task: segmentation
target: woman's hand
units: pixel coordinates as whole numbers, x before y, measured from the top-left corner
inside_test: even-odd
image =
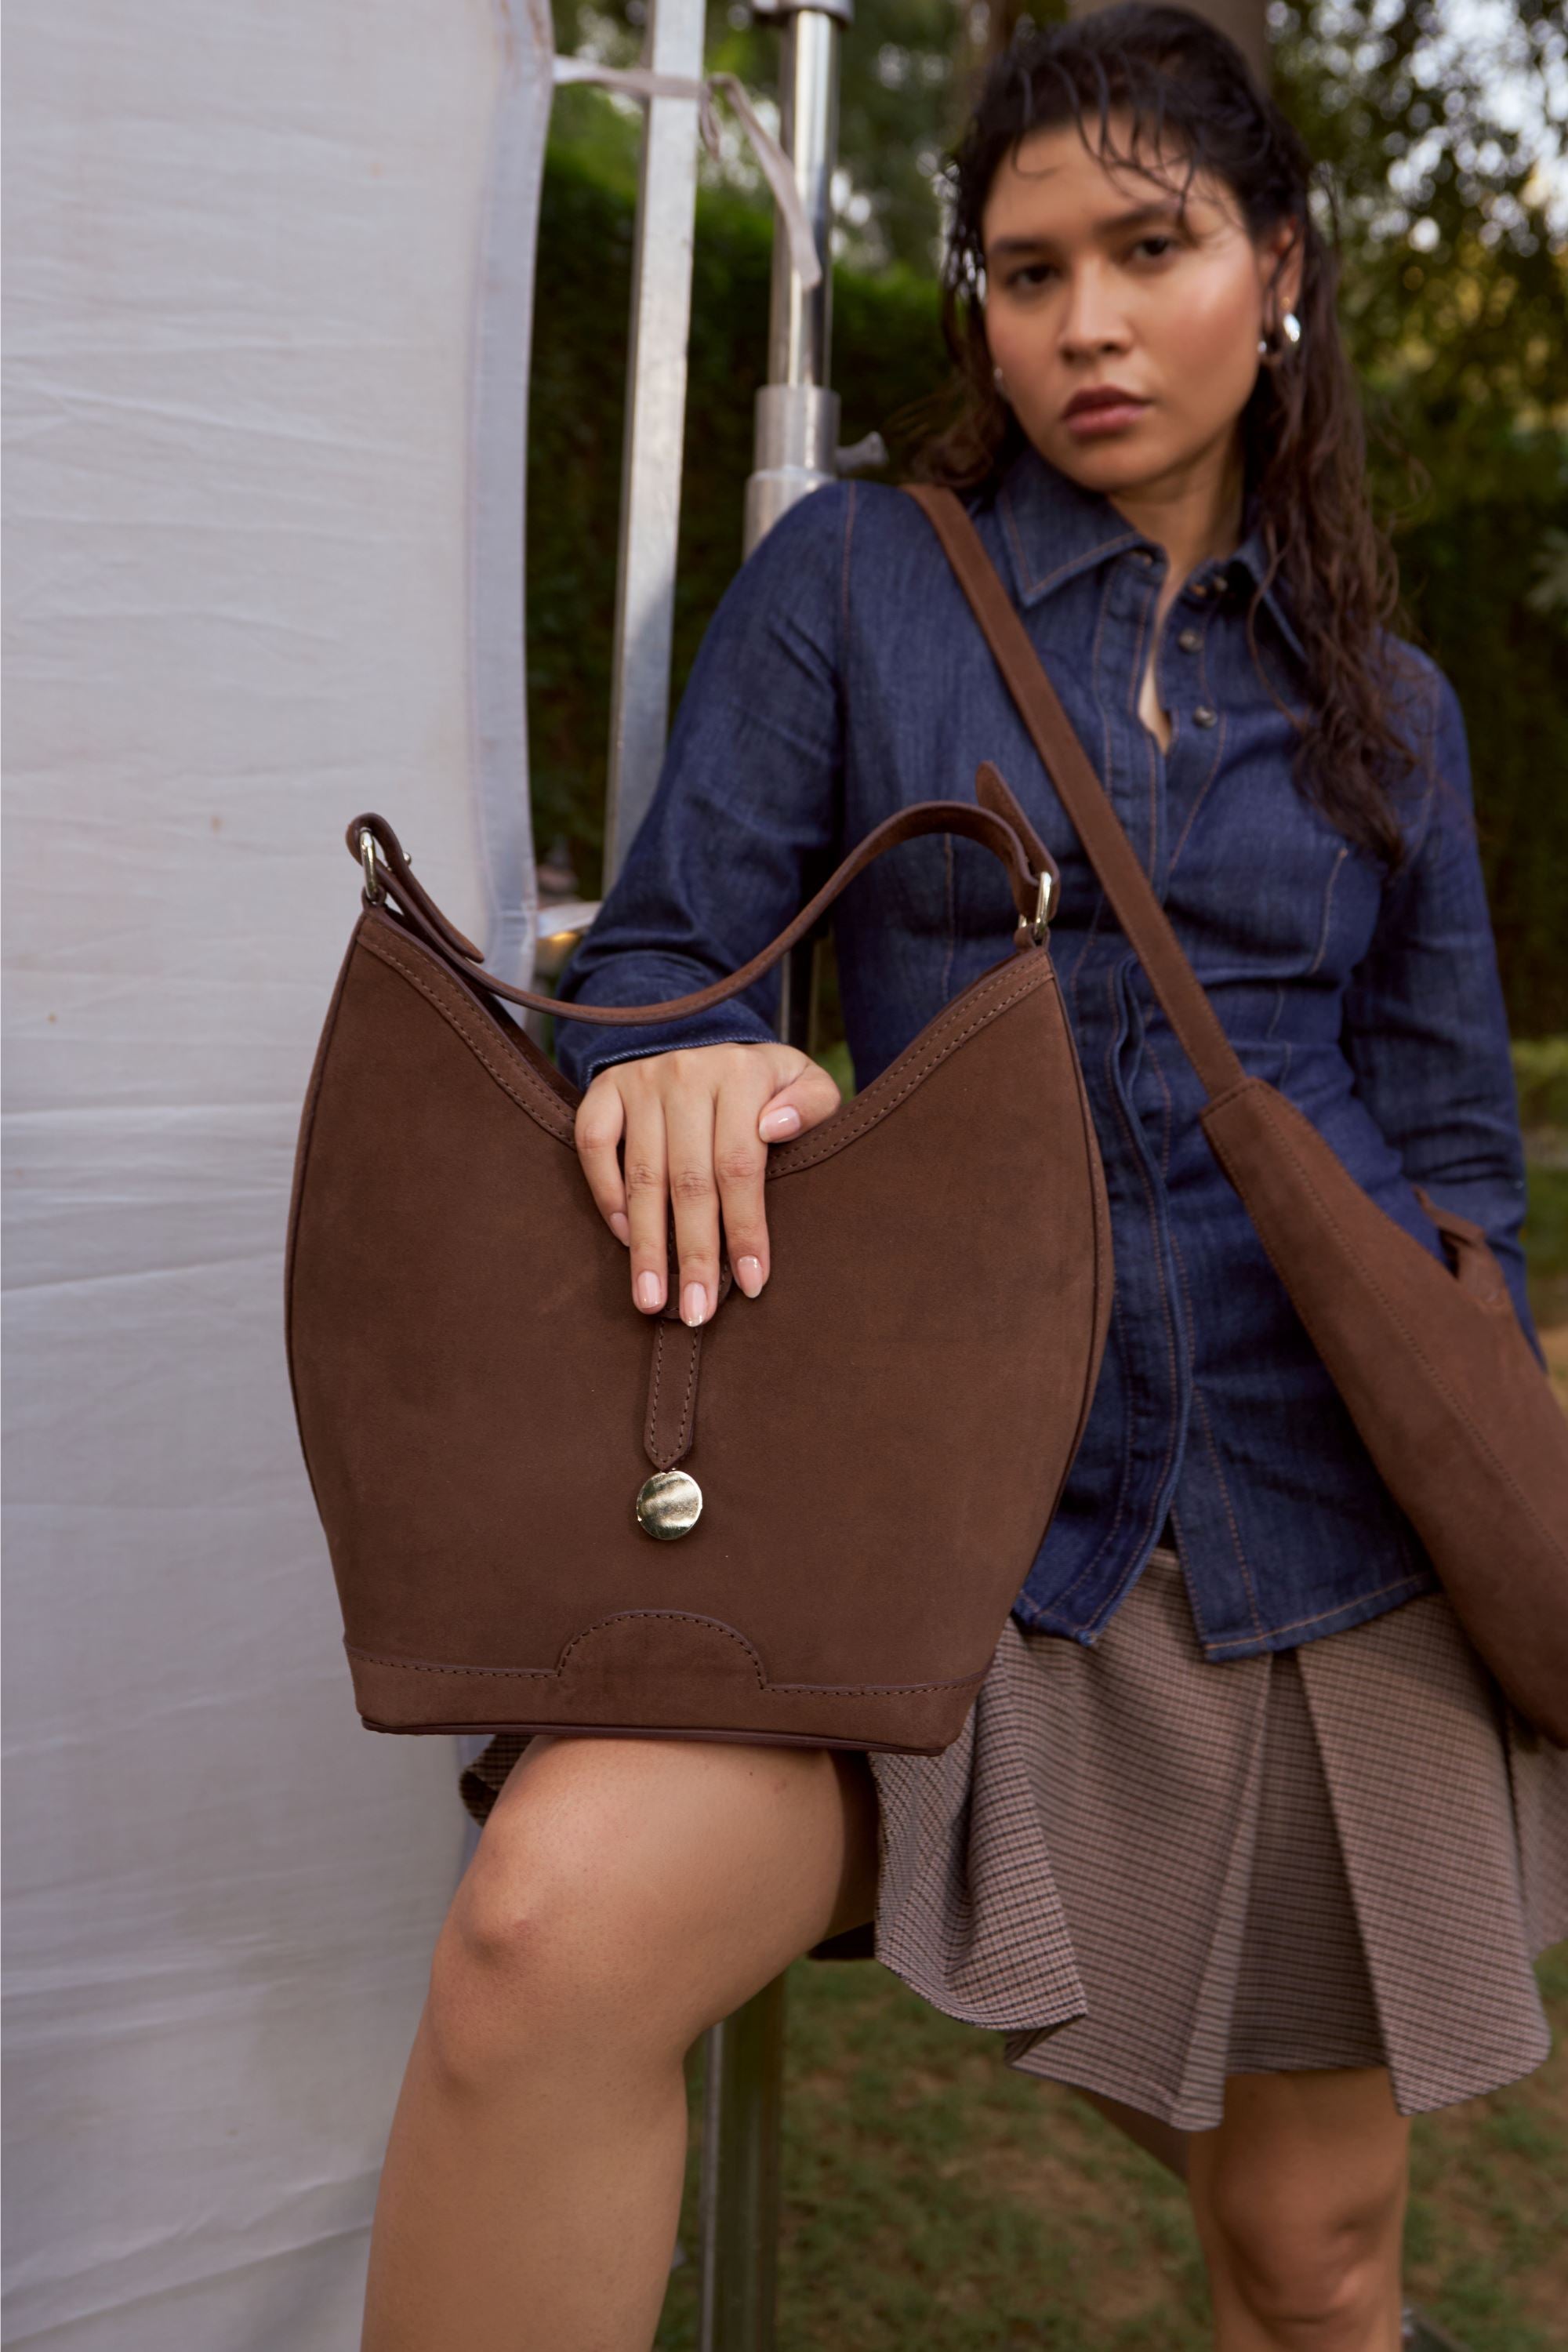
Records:
[[[841,1091],[830,1075],[800,1050],[776,1042],[758,1042],[684,1048],[607,1066],[588,1085],[575,1116],[575,1143],[589,1188],[605,1222],[630,1251],[633,1299],[647,1314],[662,1309],[667,1297],[668,1203],[673,1202],[682,1320],[692,1327],[708,1319],[717,1306],[721,1212],[732,1275],[748,1297],[759,1295],[771,1265],[763,1205],[763,1180],[768,1143],[786,1139],[820,1122],[839,1107]],[[624,1137],[625,1173],[616,1155]]]

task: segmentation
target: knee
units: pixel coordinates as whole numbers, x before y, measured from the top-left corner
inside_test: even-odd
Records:
[[[575,2065],[594,2044],[658,2039],[660,1939],[630,1891],[599,1880],[589,1885],[579,1856],[557,1850],[548,1833],[512,1834],[478,1851],[452,1902],[433,1953],[426,2006],[426,2023],[438,2061],[454,2075],[487,2079],[510,2059],[539,2066],[556,2057]]]
[[[564,1768],[492,1815],[448,1910],[433,1954],[426,2013],[435,2054],[452,2072],[487,2078],[510,2060],[536,2070],[558,2059],[576,2074],[599,2053],[614,2063],[666,2064],[682,2056],[710,2017],[703,2004],[711,1959],[704,1940],[711,1922],[693,1916],[687,1881],[670,1862],[657,1811],[637,1804],[616,1758],[565,1759]]]
[[[1385,2306],[1397,2302],[1402,2202],[1396,2194],[1360,2199],[1266,2198],[1258,2194],[1258,2184],[1220,2185],[1213,2201],[1213,2221],[1231,2286],[1249,2316],[1281,2345],[1318,2352],[1364,2343]]]

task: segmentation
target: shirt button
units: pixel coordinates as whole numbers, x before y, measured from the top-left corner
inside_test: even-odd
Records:
[[[1196,706],[1192,714],[1194,725],[1205,729],[1216,724],[1217,713],[1212,707],[1205,705]]]
[[[1203,643],[1202,634],[1194,628],[1187,627],[1180,632],[1177,641],[1179,648],[1185,653],[1195,653],[1201,650]]]

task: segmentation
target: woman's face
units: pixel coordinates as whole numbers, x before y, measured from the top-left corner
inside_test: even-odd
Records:
[[[1259,336],[1294,305],[1300,290],[1300,251],[1289,222],[1255,245],[1230,189],[1208,176],[1194,177],[1183,205],[1158,177],[1101,162],[1071,123],[1029,133],[996,171],[982,215],[986,285],[984,324],[990,352],[1023,431],[1049,462],[1087,487],[1110,494],[1180,479],[1212,457],[1224,461],[1258,374]],[[1185,173],[1182,157],[1155,158],[1176,187]],[[1114,143],[1125,152],[1127,124],[1112,118]],[[1108,390],[1129,396],[1107,404]]]

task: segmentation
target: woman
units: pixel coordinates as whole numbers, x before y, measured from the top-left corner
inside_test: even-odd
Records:
[[[924,518],[889,486],[825,486],[779,520],[726,592],[691,672],[652,810],[565,985],[578,1002],[656,1002],[729,972],[782,929],[842,849],[902,802],[969,793],[977,761],[994,758],[1063,867],[1052,946],[1094,1107],[1114,1220],[1116,1312],[1084,1444],[961,1739],[935,1759],[657,1739],[500,1737],[463,1779],[484,1833],[446,1922],[389,2146],[372,2252],[366,2352],[637,2351],[653,2341],[680,2208],[689,2047],[796,1957],[874,1919],[877,1954],[940,2009],[1005,2033],[1005,2060],[1106,2101],[1185,2171],[1223,2347],[1395,2346],[1409,2116],[1516,2079],[1549,2047],[1530,1959],[1568,1927],[1565,1769],[1500,1702],[1372,1465],[1195,1122],[1201,1094],[1088,866]],[[1303,152],[1224,37],[1182,11],[1130,5],[1020,42],[992,69],[956,159],[946,318],[968,404],[921,467],[960,488],[1243,1062],[1292,1096],[1384,1209],[1442,1256],[1413,1184],[1483,1223],[1531,1338],[1519,1242],[1524,1177],[1503,1007],[1472,829],[1463,724],[1448,682],[1390,633],[1391,562],[1368,517],[1354,404]],[[678,1281],[688,1322],[713,1312],[721,1233],[742,1291],[768,1282],[765,1150],[837,1108],[833,1080],[773,1034],[776,977],[701,1017],[644,1030],[560,1025],[584,1176],[650,1315]],[[837,959],[850,1049],[865,1083],[1008,941],[1006,887],[977,845],[931,838],[877,862],[838,903]]]

